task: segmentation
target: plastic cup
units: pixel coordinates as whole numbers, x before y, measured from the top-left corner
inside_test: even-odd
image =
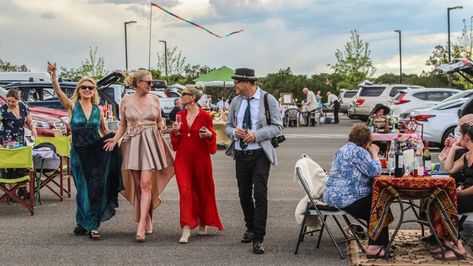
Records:
[[[387,168],[387,160],[385,159],[380,159],[380,161],[382,168]]]

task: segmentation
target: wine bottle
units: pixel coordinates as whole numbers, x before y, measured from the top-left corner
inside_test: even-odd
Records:
[[[416,148],[415,157],[414,163],[415,161],[414,170],[414,176],[423,176],[424,174],[424,170],[423,153],[419,143]]]
[[[393,173],[395,166],[395,142],[393,141],[391,141],[390,149],[388,153],[388,168],[389,174],[390,176],[392,171]]]
[[[430,170],[431,172],[431,155],[429,149],[429,145],[428,141],[425,141],[424,144],[423,158],[425,170],[429,172]]]
[[[397,177],[401,177],[404,175],[404,171],[403,156],[401,149],[401,143],[398,141],[396,141],[395,156],[394,154],[395,161],[394,176]]]

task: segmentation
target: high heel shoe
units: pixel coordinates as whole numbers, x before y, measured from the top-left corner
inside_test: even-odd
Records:
[[[182,235],[180,239],[179,238],[179,243],[182,244],[187,244],[190,236],[190,228],[189,226],[185,226],[183,229]]]
[[[136,234],[135,238],[135,242],[137,243],[141,243],[145,242],[145,235],[140,235]]]
[[[208,226],[199,226],[198,236],[199,235],[206,235],[208,234],[207,227]]]

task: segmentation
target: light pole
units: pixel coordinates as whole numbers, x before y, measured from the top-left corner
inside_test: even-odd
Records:
[[[167,42],[164,40],[162,40],[158,41],[164,43],[164,49],[165,65],[165,71],[166,81],[168,77],[168,71],[167,60],[168,62],[167,53]]]
[[[128,65],[127,48],[127,25],[129,24],[138,23],[135,21],[126,21],[128,22],[124,22],[125,41],[125,57],[126,67],[126,71],[128,71]]]
[[[403,82],[402,77],[402,54],[401,37],[401,30],[394,30],[394,32],[397,32],[399,37],[399,59],[400,75],[400,84],[404,83]]]
[[[447,9],[447,13],[448,31],[448,58],[449,64],[451,61],[451,49],[450,32],[450,11],[456,9],[461,9],[464,7],[460,6],[456,6],[454,7],[448,7]]]

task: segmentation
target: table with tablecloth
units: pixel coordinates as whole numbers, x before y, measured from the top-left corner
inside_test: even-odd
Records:
[[[414,133],[406,134],[408,133],[372,133],[372,137],[373,141],[389,141],[389,142],[396,139],[400,137],[403,138],[412,138],[416,140],[420,140],[420,136],[418,134]]]
[[[394,220],[389,208],[391,203],[400,199],[422,199],[424,207],[429,200],[433,203],[431,211],[431,223],[435,231],[436,235],[443,239],[448,239],[455,242],[459,239],[458,226],[457,199],[455,180],[450,177],[403,177],[399,178],[390,176],[381,176],[375,178],[373,182],[373,190],[371,212],[368,231],[369,237],[376,240],[382,229]],[[424,217],[429,214],[424,213]],[[399,226],[402,221],[399,221]],[[394,234],[391,239],[394,239]]]

